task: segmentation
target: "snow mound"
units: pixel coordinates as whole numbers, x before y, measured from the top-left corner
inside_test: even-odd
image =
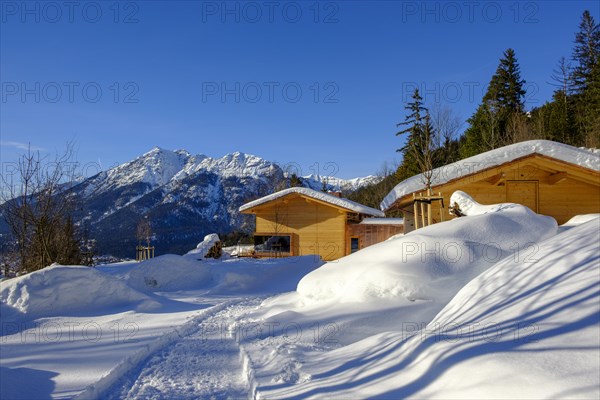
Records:
[[[589,221],[595,220],[600,232],[600,213],[596,213],[594,214],[589,214],[577,215],[573,217],[565,223],[559,227],[559,231],[564,231],[569,229],[580,225],[585,223]]]
[[[220,241],[220,237],[214,233],[205,236],[203,241],[198,244],[196,248],[192,250],[185,254],[186,257],[192,257],[196,259],[203,259],[209,251],[214,245]]]
[[[292,257],[279,259],[236,259],[216,260],[206,259],[201,262],[185,256],[173,255],[164,255],[140,263],[129,272],[129,284],[136,289],[155,291],[172,291],[198,289],[203,289],[212,294],[227,295],[233,295],[267,293],[276,293],[294,290],[302,277],[324,264],[318,256],[312,256]]]
[[[276,259],[263,259],[259,260],[249,259],[234,259],[221,262],[215,261],[210,264],[215,285],[210,292],[214,294],[236,294],[277,293],[293,291],[304,276],[325,264],[318,256],[311,255],[307,256],[291,257]]]
[[[292,385],[274,385],[262,377],[257,389],[260,398],[362,398],[493,399],[548,399],[571,398],[600,399],[600,304],[597,297],[600,284],[600,217],[538,243],[534,253],[505,258],[466,284],[428,324],[401,318],[397,330],[376,334],[333,351],[302,354],[302,372],[317,379]],[[474,217],[459,218],[455,221],[488,218],[493,213]]]
[[[443,390],[445,397],[480,398],[600,398],[600,304],[597,299],[600,285],[600,232],[598,218],[540,243],[533,259],[509,257],[467,284],[427,327],[424,334],[416,335],[408,344],[408,348],[421,354],[421,365],[408,364],[413,373],[421,373],[428,368],[436,368],[439,378],[418,397],[428,397]],[[405,362],[412,355],[408,354],[399,363]],[[397,397],[406,397],[405,393],[399,392]],[[463,376],[471,377],[467,383]]]
[[[33,318],[64,315],[82,312],[91,313],[112,307],[128,305],[135,303],[139,311],[149,310],[159,307],[157,303],[144,294],[133,289],[121,281],[115,278],[89,267],[77,266],[64,266],[56,264],[35,272],[0,283],[0,302],[3,320],[20,314]]]
[[[453,207],[455,203],[459,206],[460,210],[464,215],[469,216],[479,215],[489,213],[498,212],[508,208],[512,208],[516,206],[516,203],[504,203],[488,205],[484,205],[479,203],[466,193],[462,191],[455,191],[450,198],[450,203]]]
[[[177,255],[167,254],[144,261],[140,263],[130,271],[128,283],[133,287],[142,290],[170,291],[192,289],[206,287],[212,280],[212,275],[209,268],[198,262],[182,256]]]
[[[364,302],[370,299],[401,297],[412,301],[427,300],[446,304],[465,283],[510,254],[528,254],[535,249],[536,243],[556,234],[558,225],[553,218],[536,214],[526,207],[516,204],[502,204],[488,207],[485,213],[475,212],[480,210],[471,210],[474,215],[432,225],[366,248],[337,261],[329,263],[304,277],[299,283],[297,291],[306,300],[315,302],[335,300],[343,302]]]

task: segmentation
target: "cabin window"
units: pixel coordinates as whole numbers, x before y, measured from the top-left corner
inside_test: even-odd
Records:
[[[352,237],[350,240],[350,252],[353,253],[358,252],[356,251],[360,250],[359,245],[359,238],[357,237]]]
[[[290,253],[291,245],[291,237],[287,235],[258,235],[254,237],[255,251],[263,253]]]

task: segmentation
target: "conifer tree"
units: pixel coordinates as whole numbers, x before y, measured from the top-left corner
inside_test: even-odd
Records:
[[[396,151],[403,153],[403,160],[400,171],[404,178],[421,173],[423,176],[424,184],[427,189],[431,188],[432,171],[434,163],[433,157],[435,149],[434,140],[435,132],[431,122],[431,118],[427,109],[423,104],[422,98],[416,88],[411,101],[404,108],[410,112],[405,118],[405,121],[397,124],[397,127],[406,126],[406,128],[396,133],[396,135],[408,134],[405,145]]]
[[[491,80],[482,102],[472,117],[468,120],[469,126],[465,132],[464,144],[461,149],[461,157],[467,157],[514,142],[515,138],[507,128],[508,122],[524,113],[525,80],[521,78],[519,66],[513,49],[509,48],[504,52],[496,71]]]
[[[396,124],[396,127],[407,126],[407,128],[396,133],[396,137],[407,133],[408,136],[405,145],[395,151],[402,153],[403,159],[402,163],[399,168],[400,178],[404,179],[414,175],[420,172],[416,161],[414,155],[419,152],[418,146],[420,141],[416,140],[422,135],[423,115],[426,109],[423,104],[422,98],[419,93],[418,89],[415,89],[412,98],[412,102],[410,102],[404,107],[409,113],[405,118],[404,122]]]
[[[520,75],[520,68],[516,59],[515,52],[510,48],[505,51],[495,74],[491,80],[489,88],[483,100],[488,101],[493,100],[497,101],[499,108],[506,112],[524,112],[524,105],[523,100],[525,93],[524,86],[525,82]]]
[[[573,78],[575,90],[575,105],[578,127],[582,137],[581,144],[592,147],[600,144],[600,28],[587,9],[583,14],[575,40],[575,46],[573,50],[572,58],[576,64],[573,73]]]
[[[289,179],[289,186],[292,187],[299,187],[303,186],[302,178],[301,178],[294,173],[292,173]]]
[[[578,93],[583,93],[594,79],[594,70],[600,59],[600,30],[599,26],[595,21],[587,9],[583,14],[579,27],[579,31],[575,34],[575,46],[573,50],[572,58],[576,64],[573,73],[574,86]]]

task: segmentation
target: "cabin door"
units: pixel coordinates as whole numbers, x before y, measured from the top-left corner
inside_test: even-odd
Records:
[[[506,181],[506,201],[512,203],[518,203],[526,206],[536,213],[538,212],[538,181]]]

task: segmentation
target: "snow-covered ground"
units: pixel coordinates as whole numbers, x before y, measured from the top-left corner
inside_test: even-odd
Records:
[[[71,266],[55,266],[0,284],[0,345],[0,399],[71,398],[79,394],[84,398],[104,398],[117,382],[156,353],[198,330],[198,326],[230,305],[271,294],[294,290],[300,278],[321,265],[321,261],[312,256],[275,260],[231,259],[220,261],[198,261],[189,257],[166,255],[140,263],[118,263],[95,268]],[[34,381],[35,385],[22,385]]]
[[[389,322],[381,329],[377,326],[370,326],[372,333],[360,340],[326,351],[303,344],[286,345],[282,340],[270,354],[266,351],[271,345],[252,340],[244,344],[254,363],[255,395],[261,398],[471,398],[598,398],[600,394],[600,281],[600,219],[594,219],[538,243],[526,254],[513,254],[496,263],[467,284],[438,312],[431,318],[419,310],[415,313],[392,313],[382,310],[386,317],[395,319],[395,327]],[[305,311],[305,321],[323,318],[313,307]],[[415,307],[436,301],[430,298],[415,302]],[[336,323],[344,338],[343,331],[360,322],[355,320],[348,328]],[[334,307],[332,315],[339,315],[342,307]]]
[[[557,228],[555,221],[515,204],[480,206],[463,193],[456,194],[466,216],[401,235],[336,261],[324,264],[312,256],[274,260],[231,259],[198,261],[195,257],[163,256],[141,263],[121,263],[95,268],[57,266],[1,283],[0,290],[1,311],[0,398],[74,397],[85,398],[432,398],[598,398],[600,394],[600,215],[580,216]]]

